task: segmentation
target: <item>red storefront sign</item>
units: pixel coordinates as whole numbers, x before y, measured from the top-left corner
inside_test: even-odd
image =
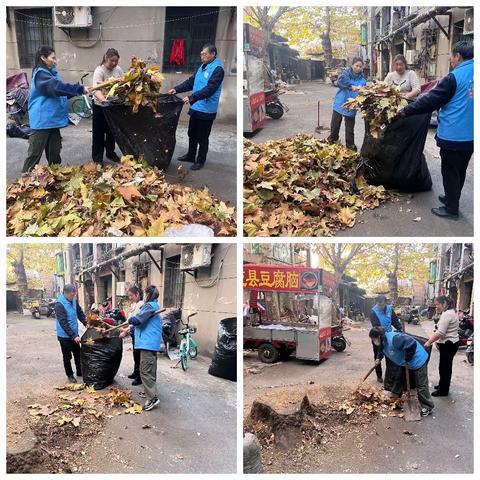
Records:
[[[249,24],[244,24],[244,51],[248,52],[252,55],[258,58],[263,58],[267,55],[266,44],[266,36],[264,32],[260,30],[255,28]]]

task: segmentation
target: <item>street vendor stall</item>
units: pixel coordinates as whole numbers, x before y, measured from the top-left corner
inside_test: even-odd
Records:
[[[244,349],[258,350],[260,361],[273,364],[281,356],[287,357],[294,352],[297,359],[319,361],[328,357],[331,353],[332,302],[328,295],[331,291],[330,274],[321,269],[301,267],[255,264],[245,264],[243,274],[243,286],[248,295],[249,308],[248,319],[244,328]]]

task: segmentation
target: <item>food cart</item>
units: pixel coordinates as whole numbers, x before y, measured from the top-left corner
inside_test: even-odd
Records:
[[[281,357],[287,357],[294,352],[297,359],[319,361],[328,357],[331,353],[332,302],[329,295],[334,287],[333,275],[322,269],[301,267],[257,264],[244,264],[243,283],[248,310],[244,327],[244,350],[258,350],[259,359],[265,363],[274,363]]]
[[[264,85],[264,59],[266,55],[266,38],[264,32],[255,28],[248,24],[244,24],[244,60],[243,83],[243,131],[247,133],[252,133],[263,127],[266,120],[265,90]]]

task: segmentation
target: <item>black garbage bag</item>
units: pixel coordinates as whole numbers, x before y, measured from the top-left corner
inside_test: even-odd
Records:
[[[117,144],[124,155],[133,155],[137,157],[142,155],[148,164],[164,170],[168,168],[174,152],[176,141],[175,135],[183,103],[178,96],[163,94],[158,97],[156,108],[158,113],[157,118],[150,107],[140,107],[138,113],[132,113],[132,107],[124,105],[113,100],[102,105],[105,117]]]
[[[88,328],[81,338],[82,345],[81,350],[81,357],[83,381],[86,385],[93,386],[96,391],[105,388],[113,383],[115,375],[118,371],[121,362],[123,349],[123,341],[118,335],[118,331],[111,333],[109,337],[99,338],[98,333],[95,329]],[[89,339],[95,343],[88,342]]]
[[[218,329],[217,341],[212,361],[208,371],[211,375],[227,379],[235,382],[237,378],[236,369],[237,345],[237,334],[236,317],[221,319]]]
[[[399,119],[387,126],[383,134],[376,139],[368,133],[368,128],[366,124],[366,131],[361,151],[361,157],[365,160],[364,177],[370,184],[381,185],[388,189],[396,189],[406,192],[418,192],[431,190],[432,181],[423,151],[429,127],[431,114],[423,114]]]
[[[32,132],[32,131],[29,127],[15,124],[13,123],[9,123],[6,127],[6,132],[8,137],[15,138],[28,139]]]

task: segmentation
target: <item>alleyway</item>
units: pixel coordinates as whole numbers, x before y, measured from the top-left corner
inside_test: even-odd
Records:
[[[169,359],[162,355],[158,361],[158,382],[161,404],[157,409],[137,415],[116,415],[106,421],[104,429],[95,436],[83,439],[82,452],[75,450],[77,458],[74,465],[65,465],[77,473],[232,473],[236,471],[236,383],[210,376],[207,372],[211,359],[202,357],[190,362],[188,371],[184,373],[180,367],[173,369]],[[55,321],[51,319],[36,320],[30,317],[9,313],[7,317],[7,452],[24,451],[34,444],[27,422],[27,405],[37,403],[45,404],[56,401],[59,392],[54,389],[65,381],[59,344],[54,333]],[[131,381],[126,376],[131,373],[133,361],[130,343],[125,342],[122,362],[114,387],[133,389],[132,400],[143,404],[144,400],[137,395],[141,389],[130,385]],[[61,448],[71,448],[68,441]]]
[[[429,133],[424,151],[433,181],[432,191],[409,195],[402,195],[397,201],[389,202],[377,209],[365,211],[358,219],[354,227],[338,232],[337,236],[458,236],[473,236],[473,158],[470,163],[460,205],[461,215],[459,221],[450,221],[438,218],[431,214],[430,209],[439,205],[437,197],[443,193],[439,151],[434,138],[435,130],[431,129]],[[301,83],[279,98],[291,109],[279,120],[267,119],[265,127],[251,136],[251,140],[258,143],[284,138],[303,131],[324,138],[328,137],[333,98],[337,89],[331,85],[318,81]],[[356,146],[360,148],[363,140],[364,132],[364,122],[357,119],[355,129]],[[320,125],[326,128],[320,133],[316,133],[317,121],[317,101],[320,101]],[[344,144],[344,125],[340,132],[340,140]],[[421,221],[413,221],[419,217]]]
[[[385,416],[376,418],[366,427],[345,432],[332,440],[314,455],[293,454],[288,452],[263,457],[263,471],[270,473],[289,472],[312,473],[473,473],[473,411],[474,407],[473,386],[474,368],[466,363],[465,350],[459,350],[454,360],[451,396],[435,399],[435,409],[433,414],[419,422],[405,422],[403,418]],[[295,360],[293,356],[286,361],[271,365],[259,364],[256,353],[250,352],[244,355],[244,414],[248,416],[253,400],[259,399],[275,407],[294,404],[307,393],[312,403],[327,403],[349,397],[373,362],[372,348],[368,336],[368,324],[344,332],[352,344],[344,353],[334,352],[325,362],[318,364]],[[438,352],[434,347],[429,366],[429,381],[432,389],[438,379]],[[407,332],[426,337],[430,332],[433,322],[427,321],[418,326],[407,326]],[[365,383],[380,388],[373,374]]]
[[[187,124],[179,123],[176,134],[176,146],[171,164],[166,172],[166,180],[171,183],[179,183],[200,189],[206,185],[215,196],[224,201],[229,201],[232,206],[236,206],[236,135],[234,126],[226,124],[215,123],[211,133],[209,151],[205,168],[194,172],[189,171],[185,179],[181,180],[177,173],[177,169],[180,165],[188,169],[190,165],[183,162],[178,162],[176,158],[185,154],[188,148]],[[86,163],[91,161],[91,120],[82,119],[77,126],[70,126],[62,130],[62,161],[64,165],[77,165]],[[21,175],[21,171],[28,147],[28,140],[7,137],[7,182],[12,182]],[[40,164],[46,164],[45,156],[43,156]],[[122,155],[117,145],[116,153]]]

